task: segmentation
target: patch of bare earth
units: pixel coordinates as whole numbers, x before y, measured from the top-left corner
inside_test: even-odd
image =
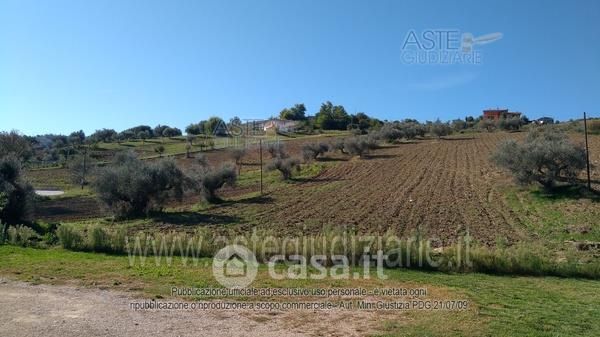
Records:
[[[390,146],[374,151],[369,159],[352,158],[328,169],[312,181],[279,189],[271,193],[272,202],[260,206],[240,204],[229,205],[216,210],[229,214],[244,213],[249,206],[254,208],[255,225],[277,228],[279,232],[296,233],[317,232],[325,228],[354,228],[362,233],[384,232],[390,229],[401,235],[412,235],[418,230],[424,235],[438,238],[444,244],[450,243],[468,231],[476,240],[492,245],[498,236],[512,241],[522,239],[526,234],[521,231],[521,219],[508,206],[498,188],[511,181],[505,174],[491,165],[489,156],[498,143],[508,137],[505,133],[477,134],[474,138],[455,140],[429,140]]]
[[[294,336],[363,336],[373,332],[379,319],[393,315],[362,311],[296,311],[252,312],[240,310],[154,310],[136,311],[130,308],[130,303],[142,301],[127,294],[118,292],[69,286],[36,285],[0,279],[0,307],[2,311],[0,318],[0,335],[9,337],[32,336],[146,336],[150,335],[165,336]]]

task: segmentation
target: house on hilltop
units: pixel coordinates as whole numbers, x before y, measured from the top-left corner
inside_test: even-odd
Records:
[[[515,118],[520,118],[521,114],[520,112],[511,112],[507,109],[490,109],[486,110],[483,110],[483,119],[490,119],[496,121],[502,119],[507,119],[517,117]]]
[[[298,121],[278,119],[270,119],[263,124],[263,130],[266,132],[270,131],[283,132],[292,132],[297,129],[299,125]]]

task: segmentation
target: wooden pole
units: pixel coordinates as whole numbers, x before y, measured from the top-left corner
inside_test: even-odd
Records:
[[[584,112],[584,130],[585,138],[586,154],[587,174],[587,184],[588,190],[592,191],[591,190],[591,183],[590,168],[589,151],[588,142],[587,127],[587,123],[586,112]]]
[[[84,144],[84,153],[83,164],[83,168],[81,184],[81,189],[83,190],[84,188],[86,176],[87,166],[87,148]]]
[[[262,139],[259,139],[259,147],[260,165],[260,195],[263,195],[263,166],[262,147]]]

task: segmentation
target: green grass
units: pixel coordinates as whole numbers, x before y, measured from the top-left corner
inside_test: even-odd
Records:
[[[400,316],[381,315],[379,336],[600,336],[600,281],[571,279],[522,277],[503,277],[478,274],[458,275],[407,270],[386,270],[389,280],[290,280],[274,281],[268,277],[264,266],[260,266],[258,278],[252,286],[259,287],[400,287],[426,287],[432,298],[447,299],[468,299],[472,309],[464,312],[442,311],[409,311]],[[211,274],[211,260],[200,259],[198,266],[183,266],[176,259],[171,267],[164,264],[158,267],[151,263],[130,267],[126,256],[73,252],[57,249],[42,250],[0,245],[0,275],[34,283],[69,284],[129,291],[135,294],[152,297],[169,297],[170,286],[195,287],[218,286]]]
[[[537,189],[528,189],[506,188],[504,192],[508,204],[515,213],[520,215],[528,232],[535,235],[545,242],[557,247],[564,245],[565,240],[581,240],[600,241],[600,228],[596,225],[600,217],[600,209],[597,199],[577,196],[571,193],[564,193],[552,196],[544,194]],[[587,229],[587,233],[583,233],[578,229]]]

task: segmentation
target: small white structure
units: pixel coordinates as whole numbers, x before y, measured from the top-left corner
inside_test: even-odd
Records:
[[[35,190],[35,194],[36,194],[40,196],[49,196],[47,197],[53,196],[57,196],[62,195],[66,192],[59,190]]]
[[[278,119],[270,119],[264,123],[263,128],[265,132],[269,131],[288,132],[293,132],[298,127],[298,123],[297,121]]]

